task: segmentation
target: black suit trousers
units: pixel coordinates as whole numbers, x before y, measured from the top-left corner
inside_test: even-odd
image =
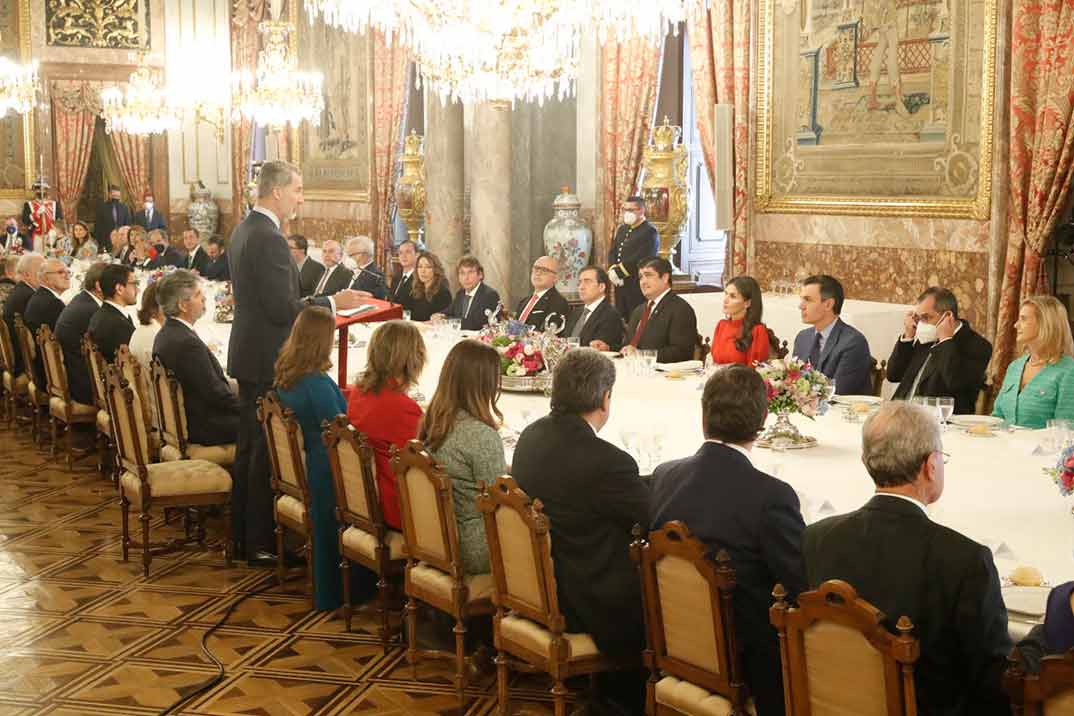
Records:
[[[262,428],[257,419],[257,403],[271,388],[273,384],[239,380],[239,408],[238,431],[232,498],[232,527],[234,540],[245,547],[247,557],[258,551],[275,551],[273,500],[268,449]]]

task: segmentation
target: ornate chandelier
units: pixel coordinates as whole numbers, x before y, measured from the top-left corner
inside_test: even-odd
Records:
[[[177,128],[179,123],[177,114],[159,85],[154,71],[148,66],[144,57],[142,63],[131,75],[125,91],[116,86],[108,87],[101,91],[102,112],[105,122],[106,132],[119,131],[137,135],[145,135],[164,132]]]
[[[573,94],[582,37],[596,33],[599,42],[637,38],[656,44],[695,7],[706,7],[709,0],[649,0],[643,3],[625,0],[305,0],[307,12],[311,17],[321,16],[330,26],[361,33],[372,27],[400,40],[411,49],[422,77],[439,96],[465,102],[536,100]]]
[[[29,64],[21,65],[14,62],[5,57],[0,57],[0,119],[11,109],[18,114],[25,114],[33,108],[39,86],[37,73],[38,64],[35,60]]]
[[[261,22],[258,29],[264,37],[255,75],[245,70],[234,74],[232,80],[232,92],[233,120],[244,118],[259,125],[280,128],[287,124],[296,126],[305,120],[318,127],[325,107],[322,89],[323,77],[319,72],[297,72],[297,60],[291,49],[289,38],[296,31],[293,23],[277,20]]]

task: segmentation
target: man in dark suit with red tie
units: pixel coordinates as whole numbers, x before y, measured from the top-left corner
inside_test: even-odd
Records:
[[[642,262],[639,267],[639,283],[645,302],[635,308],[627,328],[627,343],[622,350],[625,355],[638,350],[657,350],[657,362],[670,363],[691,360],[698,342],[696,315],[690,304],[671,291],[671,280],[672,266],[667,259],[655,257]]]
[[[569,313],[569,303],[558,291],[555,286],[559,269],[558,262],[552,256],[541,256],[534,263],[531,270],[531,283],[534,293],[518,302],[517,317],[520,322],[525,323],[538,330],[546,330],[546,321],[550,318],[560,328],[564,327]]]

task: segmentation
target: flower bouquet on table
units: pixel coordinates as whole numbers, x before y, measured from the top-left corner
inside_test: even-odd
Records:
[[[789,419],[789,414],[798,413],[811,419],[826,412],[835,387],[829,378],[806,362],[789,356],[785,358],[758,364],[756,368],[766,385],[769,411],[777,416],[776,422],[764,431],[757,441],[758,446],[765,447],[805,448],[816,446],[816,438],[802,435]]]
[[[222,288],[218,289],[215,295],[214,316],[215,323],[232,323],[234,319],[234,302],[231,281],[223,282]]]
[[[1074,493],[1074,445],[1069,445],[1060,451],[1055,467],[1049,469],[1045,469],[1045,472],[1050,475],[1057,486],[1061,495],[1065,497],[1069,496]],[[1074,507],[1071,512],[1074,513]]]
[[[553,331],[535,332],[529,325],[513,320],[492,322],[479,334],[478,339],[493,346],[501,356],[501,386],[504,390],[518,392],[535,392],[550,389],[552,371],[567,349],[567,342]]]

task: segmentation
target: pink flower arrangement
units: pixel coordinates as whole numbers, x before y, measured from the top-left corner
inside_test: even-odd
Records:
[[[1061,451],[1055,467],[1049,471],[1062,496],[1068,496],[1074,493],[1074,446],[1070,446]]]
[[[756,369],[765,382],[770,413],[800,413],[810,418],[823,414],[827,411],[831,390],[831,381],[823,374],[807,363],[790,356],[784,359],[777,359],[756,365]]]

